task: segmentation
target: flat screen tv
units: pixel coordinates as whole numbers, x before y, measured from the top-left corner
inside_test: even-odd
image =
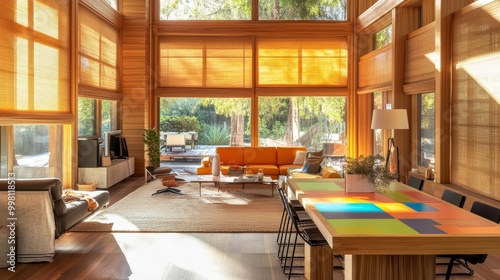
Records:
[[[125,139],[123,135],[121,130],[116,130],[114,131],[110,131],[105,133],[104,145],[105,149],[105,156],[109,156],[111,160],[115,159],[126,158],[128,157],[128,151]]]

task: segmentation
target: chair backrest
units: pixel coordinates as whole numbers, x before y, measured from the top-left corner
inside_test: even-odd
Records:
[[[421,190],[422,190],[424,182],[424,180],[413,176],[409,176],[408,183],[408,185],[416,189]]]
[[[471,212],[478,215],[490,220],[496,223],[500,223],[500,209],[477,201],[475,201],[472,206],[471,208]]]
[[[445,189],[443,193],[441,198],[442,200],[450,203],[458,207],[462,208],[465,202],[466,198],[465,196],[453,191],[446,189]]]

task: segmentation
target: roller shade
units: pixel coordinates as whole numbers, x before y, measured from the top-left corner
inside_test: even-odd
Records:
[[[69,1],[26,1],[17,1],[1,1],[0,8],[0,64],[0,122],[12,122],[13,117],[26,121],[32,120],[37,122],[57,118],[62,122],[67,122],[71,121],[70,63],[69,40]]]

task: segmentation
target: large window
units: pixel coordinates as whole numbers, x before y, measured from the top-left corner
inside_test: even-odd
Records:
[[[252,8],[257,9],[257,7],[252,7],[252,0],[160,0],[160,19],[165,20],[250,20],[252,15]],[[258,0],[258,16],[260,20],[338,20],[342,21],[347,19],[347,0],[313,0],[309,1],[299,0]]]
[[[259,0],[259,19],[264,20],[335,20],[342,21],[347,19],[347,0],[313,0],[309,1],[299,0]]]
[[[67,169],[71,168],[71,163],[65,160],[71,156],[71,152],[63,153],[64,132],[70,125],[35,125],[31,123],[71,123],[73,116],[71,111],[70,60],[70,1],[34,0],[0,1],[0,81],[0,125],[0,167],[0,174],[3,178],[13,171],[17,178],[63,177],[63,168]]]
[[[384,28],[374,34],[374,49],[377,49],[392,43],[392,24]]]
[[[435,161],[435,101],[435,93],[419,94],[417,98],[418,108],[418,119],[417,117],[418,125],[418,166],[428,167],[430,164],[433,168]]]
[[[117,117],[117,101],[96,99],[90,98],[79,97],[78,102],[78,136],[84,137],[85,136],[99,136],[103,138],[105,132],[118,129]]]
[[[385,157],[383,150],[383,130],[381,129],[373,129],[373,154],[376,155],[381,155]],[[378,92],[374,92],[372,97],[373,101],[373,110],[380,110],[384,109],[383,92],[379,91]]]
[[[62,179],[63,175],[63,168],[65,160],[63,146],[61,145],[64,135],[64,130],[62,125],[16,125],[12,126],[4,126],[0,127],[0,160],[1,164],[0,173],[0,178],[6,178],[9,173],[14,173],[15,178],[46,178],[53,177]],[[9,146],[13,146],[13,152],[9,153]]]
[[[250,98],[160,98],[160,122],[159,129],[162,134],[175,133],[183,133],[196,132],[198,140],[196,144],[203,145],[230,145],[237,146],[250,145],[250,106],[251,102]]]
[[[345,155],[346,135],[346,97],[259,97],[258,101],[259,105],[258,132],[259,130],[259,145],[268,146],[304,146],[311,150],[321,150],[324,143],[333,143],[335,147],[333,151],[335,155]]]

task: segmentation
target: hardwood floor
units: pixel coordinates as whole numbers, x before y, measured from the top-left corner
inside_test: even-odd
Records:
[[[277,256],[276,235],[272,234],[246,233],[242,234],[214,233],[150,233],[68,232],[56,240],[56,254],[52,263],[17,264],[15,274],[5,269],[0,270],[0,279],[194,279],[287,279],[282,274]],[[500,279],[500,255],[489,255],[485,263],[473,266],[476,272],[473,277],[455,276],[451,279],[487,280]],[[143,178],[130,178],[109,189],[112,204],[143,184]],[[343,270],[335,269],[333,279],[344,279]],[[299,276],[292,279],[305,279]],[[444,279],[443,275],[435,278]],[[438,269],[446,269],[443,265]]]

